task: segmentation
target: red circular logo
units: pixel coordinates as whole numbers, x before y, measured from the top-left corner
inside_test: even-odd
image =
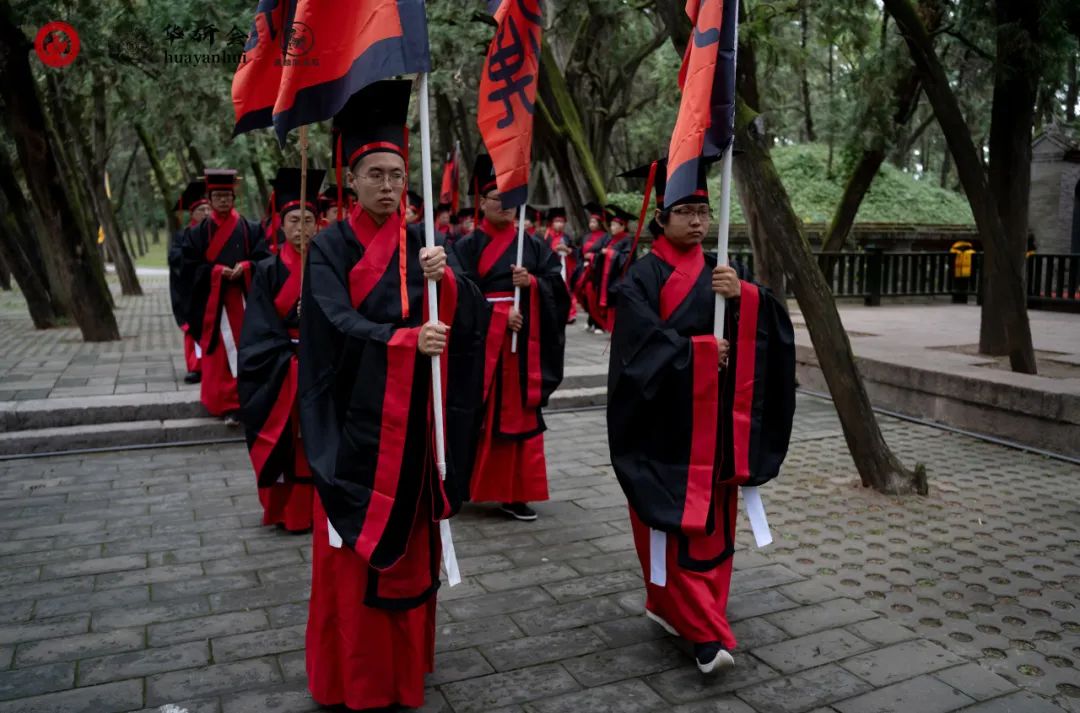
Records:
[[[35,50],[40,60],[48,66],[58,68],[67,66],[75,60],[80,50],[80,40],[77,32],[70,24],[60,21],[55,21],[47,24],[38,31],[35,40]]]

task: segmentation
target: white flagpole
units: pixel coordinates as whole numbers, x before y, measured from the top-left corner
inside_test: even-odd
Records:
[[[428,77],[427,73],[420,73],[419,80],[421,134],[422,150],[422,172],[424,204],[425,245],[429,250],[435,248],[432,180]],[[437,468],[440,478],[446,480],[445,438],[440,360],[439,356],[432,356],[431,361],[431,379]],[[440,522],[443,562],[451,588],[460,583],[461,579],[448,520],[443,518]],[[429,307],[429,324],[439,320],[437,287],[435,281],[427,281],[427,292]]]
[[[721,192],[717,254],[718,266],[728,266],[732,169],[734,140],[725,151],[722,159]],[[754,486],[744,486],[742,490],[744,498],[744,503],[757,546],[764,547],[773,541],[758,488]],[[726,305],[723,297],[715,295],[714,334],[718,339],[722,337],[726,313]],[[737,58],[738,19],[736,14],[735,38],[736,62]]]
[[[523,260],[524,225],[526,214],[526,205],[524,202],[520,207],[519,212],[516,260],[515,265],[521,268]],[[521,287],[515,287],[513,307],[515,311],[519,311],[520,307]],[[517,341],[518,333],[514,332],[512,335],[511,352],[517,353]]]

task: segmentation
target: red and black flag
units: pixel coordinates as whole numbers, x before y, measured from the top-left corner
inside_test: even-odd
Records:
[[[453,217],[457,215],[460,206],[459,175],[459,154],[456,146],[448,157],[443,170],[439,200],[440,204],[450,205]]]
[[[533,124],[538,81],[543,13],[541,0],[489,0],[488,6],[497,23],[497,29],[490,45],[482,73],[479,91],[478,125],[481,136],[495,166],[498,187],[504,208],[520,206],[527,200]]]
[[[337,113],[354,93],[373,82],[398,75],[426,72],[431,68],[424,0],[260,0],[244,57],[234,77],[232,90],[236,119],[234,134],[273,125],[281,143],[291,128],[328,119]]]
[[[738,0],[687,0],[686,11],[694,27],[691,40],[687,46],[679,76],[679,83],[682,93],[678,115],[669,147],[666,202],[671,205],[694,192],[697,182],[699,162],[718,158],[732,141],[734,130],[735,72],[737,34]]]

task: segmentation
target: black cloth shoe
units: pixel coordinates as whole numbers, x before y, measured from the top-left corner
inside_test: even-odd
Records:
[[[197,384],[201,382],[201,372],[193,371],[188,373],[183,377],[183,381],[187,384]]]
[[[718,642],[694,643],[694,654],[697,666],[702,674],[710,674],[731,669],[734,665],[734,660],[731,654]]]
[[[537,513],[525,503],[505,503],[500,506],[500,510],[510,516],[518,520],[525,521],[533,521],[537,519]]]
[[[227,426],[233,427],[240,426],[240,421],[237,412],[232,412],[225,414],[224,421]]]

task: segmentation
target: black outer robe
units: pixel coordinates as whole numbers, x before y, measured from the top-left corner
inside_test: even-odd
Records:
[[[686,531],[684,516],[692,505],[688,501],[694,413],[694,369],[691,336],[712,335],[714,304],[710,273],[717,263],[714,254],[705,254],[705,267],[684,300],[674,309],[667,321],[660,321],[660,291],[675,269],[652,253],[636,261],[617,288],[616,318],[611,347],[608,388],[607,423],[613,468],[632,508],[650,528],[688,536],[703,533]],[[716,440],[708,439],[706,445],[716,450],[705,532],[713,532],[712,501],[722,485],[761,485],[776,476],[787,452],[795,406],[793,329],[785,310],[765,288],[743,282],[743,299],[727,301],[725,336],[731,344],[728,367],[720,373]],[[756,339],[731,339],[747,316],[741,313],[749,291],[757,292]],[[752,367],[752,381],[735,396],[740,357],[749,361],[743,368]],[[737,472],[734,442],[740,432],[746,472]],[[744,405],[744,427],[737,427],[732,413],[737,399]]]
[[[537,366],[530,364],[524,342],[538,334],[540,338],[540,397],[537,409],[538,430],[525,433],[503,432],[496,423],[493,433],[505,438],[525,440],[546,430],[540,409],[546,406],[551,395],[562,381],[565,344],[565,326],[570,306],[570,296],[562,276],[559,256],[548,247],[543,239],[525,234],[522,264],[536,280],[539,299],[539,325],[532,324],[530,317],[532,310],[530,289],[522,289],[520,311],[523,316],[523,325],[519,335],[520,393],[526,403],[529,372]],[[511,265],[516,263],[517,242],[515,237],[502,255],[498,257],[485,275],[478,274],[481,256],[493,238],[479,228],[455,243],[452,250],[457,262],[467,277],[476,283],[484,294],[513,292]],[[497,399],[501,393],[501,370],[496,368],[494,394]]]
[[[467,494],[480,418],[484,336],[491,311],[476,286],[448,259],[455,276],[457,305],[450,331],[445,388],[447,473],[443,491],[435,468],[433,433],[429,426],[431,361],[414,348],[404,349],[395,341],[423,324],[426,287],[419,261],[422,235],[415,227],[408,228],[406,249],[409,316],[402,316],[397,248],[369,294],[355,309],[350,292],[350,272],[366,253],[347,219],[327,226],[310,244],[302,296],[299,388],[301,429],[316,489],[331,523],[344,542],[380,571],[393,566],[404,554],[420,497],[432,498],[431,511],[438,521],[454,515]],[[403,439],[401,466],[391,470],[379,464],[380,449],[396,439]],[[390,512],[374,543],[364,529],[375,503],[375,512]],[[384,431],[383,420],[390,418],[407,423],[404,433]],[[407,358],[411,360],[412,380],[405,384],[396,378]],[[439,284],[441,320],[448,321],[444,306],[448,276]],[[372,600],[368,605],[394,608],[402,605]],[[438,585],[435,561],[432,587]]]
[[[241,216],[226,244],[213,262],[208,261],[206,254],[215,227],[210,217],[205,218],[199,225],[186,229],[180,245],[179,278],[179,290],[186,323],[189,327],[189,332],[196,342],[201,342],[205,315],[210,294],[212,270],[215,264],[231,267],[237,263],[248,261],[254,266],[256,262],[270,256],[261,227],[255,222]],[[211,352],[216,346],[218,340],[216,332],[206,351]],[[219,300],[219,314],[214,316],[213,324],[217,324],[225,301]],[[244,285],[243,281],[231,284]]]
[[[257,263],[247,301],[243,328],[239,344],[237,385],[248,448],[252,449],[280,399],[292,396],[282,392],[289,374],[290,363],[297,350],[290,333],[300,327],[295,302],[282,320],[274,301],[290,277],[290,271],[279,254]],[[256,475],[259,487],[271,487],[283,473],[287,482],[295,477],[295,448],[291,429],[287,420],[285,428]]]
[[[172,312],[178,327],[183,328],[187,320],[183,299],[183,292],[181,288],[181,279],[180,275],[182,258],[181,251],[185,230],[182,228],[174,233],[170,238],[169,246],[167,252],[167,262],[169,273],[169,289]]]

